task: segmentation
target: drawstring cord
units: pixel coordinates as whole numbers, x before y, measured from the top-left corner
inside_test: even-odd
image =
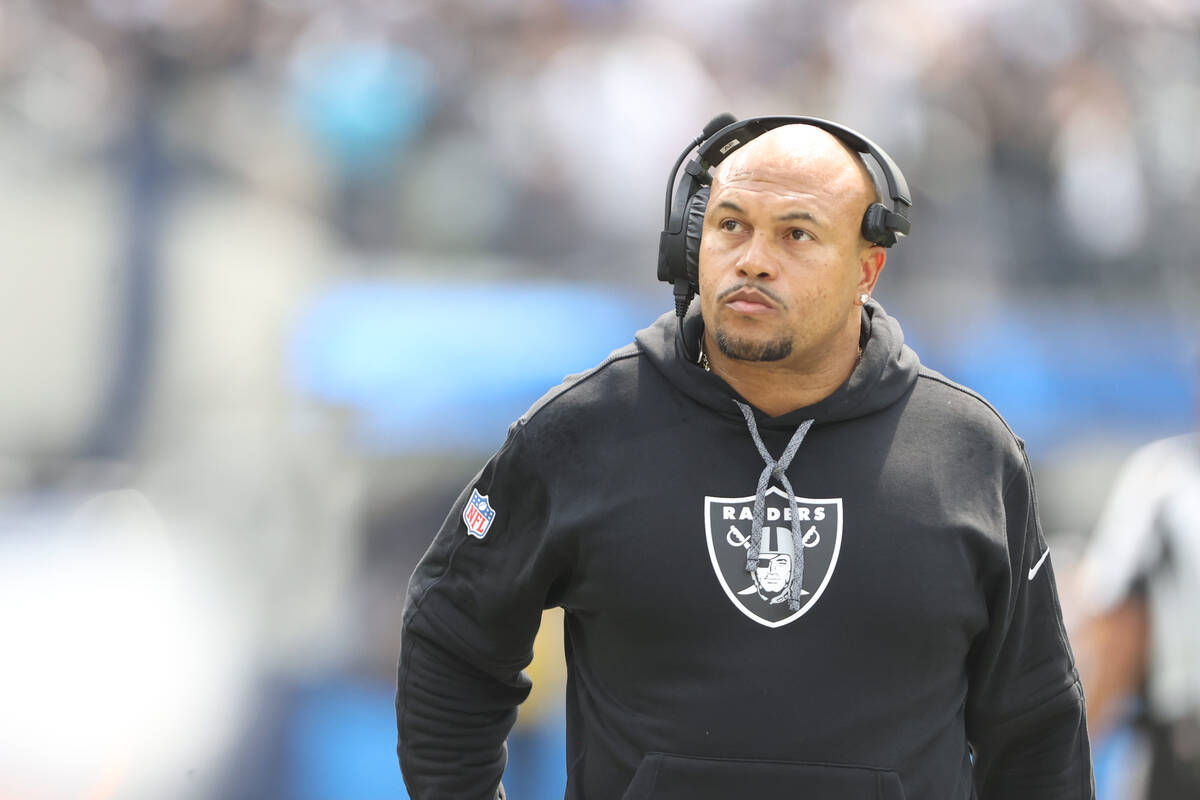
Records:
[[[752,526],[747,552],[746,571],[752,574],[758,565],[765,515],[766,493],[773,476],[786,493],[791,511],[791,529],[795,552],[795,566],[792,583],[795,588],[788,603],[791,610],[798,610],[804,569],[804,548],[800,526],[800,514],[792,486],[785,472],[815,420],[809,419],[800,424],[778,460],[772,458],[759,434],[753,412],[750,406],[733,399],[744,416],[753,441],[765,463],[765,467],[759,477],[753,508]]]

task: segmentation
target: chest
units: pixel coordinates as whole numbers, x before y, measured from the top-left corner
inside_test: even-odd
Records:
[[[935,464],[921,464],[919,455],[896,459],[880,453],[849,458],[834,438],[806,442],[787,472],[791,494],[774,478],[760,499],[757,489],[764,463],[748,438],[733,433],[704,447],[677,453],[661,446],[625,448],[623,466],[604,470],[591,511],[573,519],[580,568],[565,604],[606,623],[625,638],[653,642],[710,636],[715,628],[757,634],[765,630],[786,631],[778,640],[823,638],[822,646],[836,646],[847,630],[910,651],[914,643],[962,649],[985,623],[978,562],[994,540],[1002,519],[998,493],[978,484],[953,491],[940,482]]]

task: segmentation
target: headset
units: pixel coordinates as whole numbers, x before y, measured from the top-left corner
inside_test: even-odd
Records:
[[[889,248],[910,231],[908,212],[912,205],[911,194],[903,174],[890,156],[867,138],[846,127],[824,119],[801,116],[763,116],[738,121],[733,115],[726,113],[715,117],[683,151],[673,166],[667,183],[664,216],[664,229],[661,233],[657,279],[673,284],[677,316],[682,320],[698,288],[698,261],[701,232],[712,179],[710,171],[737,149],[765,132],[784,125],[803,124],[826,130],[859,155],[875,183],[877,196],[890,198],[891,208],[874,201],[865,212],[861,227],[863,238],[875,244]],[[694,148],[697,155],[683,168],[684,176],[677,181],[681,165]]]

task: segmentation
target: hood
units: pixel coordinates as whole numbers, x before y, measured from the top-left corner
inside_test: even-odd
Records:
[[[810,418],[817,425],[845,420],[867,415],[893,404],[906,394],[916,381],[920,365],[916,352],[904,344],[901,326],[872,298],[864,306],[862,312],[863,357],[847,381],[820,402],[772,418],[754,408],[754,415],[760,427],[792,430]],[[721,415],[741,420],[738,408],[731,400],[748,403],[722,379],[687,358],[680,346],[677,317],[668,311],[649,327],[638,332],[634,341],[676,389]],[[697,353],[704,326],[697,303],[693,303],[683,321],[683,332],[688,352]]]

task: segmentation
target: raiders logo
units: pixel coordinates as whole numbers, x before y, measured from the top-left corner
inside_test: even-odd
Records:
[[[705,521],[708,550],[717,579],[732,603],[749,618],[767,627],[781,627],[803,616],[819,599],[834,572],[842,539],[842,498],[816,499],[797,497],[803,556],[803,576],[798,573],[798,560],[792,533],[792,512],[784,491],[772,486],[766,493],[767,502],[757,569],[747,572],[746,563],[752,524],[754,496],[736,498],[706,497]],[[799,608],[793,611],[791,600],[799,602]]]

